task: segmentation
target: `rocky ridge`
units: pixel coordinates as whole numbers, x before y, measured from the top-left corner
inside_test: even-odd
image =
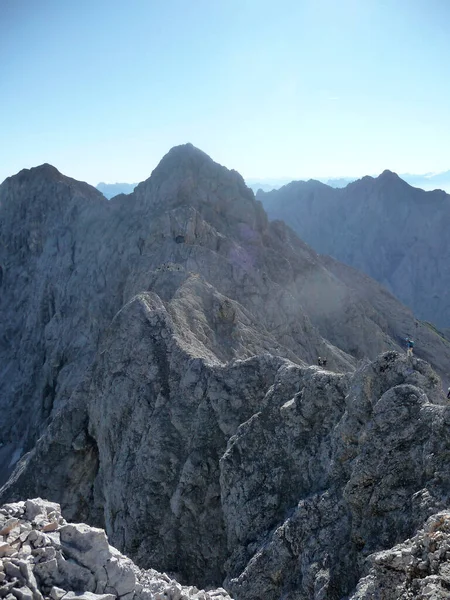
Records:
[[[354,375],[331,373],[315,367],[306,368],[272,356],[260,356],[223,367],[188,357],[183,365],[179,350],[168,348],[168,380],[159,372],[153,383],[143,380],[141,390],[133,390],[143,366],[135,358],[146,353],[139,347],[131,348],[119,359],[132,366],[125,379],[117,374],[116,353],[122,342],[120,335],[103,353],[103,363],[91,381],[85,408],[78,399],[54,420],[34,451],[23,460],[2,496],[16,499],[34,491],[63,501],[71,515],[84,511],[87,521],[103,520],[111,540],[144,567],[173,572],[181,582],[223,586],[239,599],[345,598],[365,572],[368,556],[406,540],[432,515],[446,509],[450,487],[448,472],[450,406],[442,396],[439,380],[425,362],[391,353],[360,367]],[[154,327],[146,335],[145,313],[139,332],[157,341]],[[138,320],[136,313],[122,323],[123,331]],[[148,354],[149,366],[156,362],[154,354]]]
[[[119,196],[108,202],[96,191],[45,166],[7,180],[0,189],[0,262],[4,273],[0,298],[2,372],[1,429],[5,485],[0,489],[0,500],[10,502],[40,496],[61,504],[66,518],[104,528],[111,542],[143,567],[175,573],[179,582],[226,587],[238,599],[342,598],[353,591],[364,571],[366,557],[406,540],[433,514],[448,508],[448,405],[438,376],[425,361],[398,353],[403,328],[414,328],[419,349],[444,376],[450,355],[448,342],[423,324],[379,286],[333,262],[320,258],[283,223],[271,223],[238,174],[225,170],[194,147],[172,149],[151,176],[129,196]],[[310,365],[326,353],[330,371]]]
[[[0,509],[0,597],[10,600],[112,600],[119,598],[126,600],[231,600],[229,595],[222,589],[210,591],[199,590],[193,586],[183,587],[167,575],[151,570],[141,570],[130,560],[109,544],[105,531],[82,524],[67,523],[63,517],[58,504],[38,498],[4,505]]]
[[[385,171],[376,178],[367,176],[340,189],[336,189],[314,180],[293,182],[279,189],[266,193],[261,191],[256,194],[272,219],[281,219],[289,223],[299,236],[321,254],[327,254],[369,275],[388,289],[402,302],[411,308],[419,318],[431,322],[441,328],[448,328],[450,323],[450,273],[449,266],[450,250],[447,233],[450,223],[450,196],[441,190],[426,191],[412,187],[391,171]]]
[[[267,352],[309,365],[325,354],[330,368],[340,371],[352,370],[358,359],[371,358],[388,349],[400,349],[406,334],[415,336],[418,355],[429,361],[445,379],[450,358],[450,343],[379,288],[372,287],[371,294],[361,293],[369,284],[354,274],[351,283],[310,249],[284,223],[270,223],[264,211],[238,173],[223,168],[197,149],[189,145],[172,149],[148,179],[137,186],[133,194],[116,197],[108,202],[95,188],[66,177],[48,164],[21,172],[0,185],[0,335],[1,387],[0,408],[6,417],[0,424],[0,481],[5,481],[20,456],[31,449],[50,421],[54,410],[65,404],[90,369],[100,343],[115,315],[136,295],[147,290],[157,294],[194,343],[198,355],[223,362]]]

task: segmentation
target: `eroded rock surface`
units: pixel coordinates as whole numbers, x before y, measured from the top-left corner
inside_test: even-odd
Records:
[[[239,174],[220,166],[192,145],[173,148],[163,159],[148,180],[138,185],[131,195],[119,195],[109,202],[93,187],[65,176],[49,165],[22,171],[0,185],[0,376],[0,409],[5,417],[0,422],[0,482],[7,480],[19,458],[31,450],[50,422],[55,411],[65,404],[87,376],[102,340],[115,315],[137,294],[150,291],[158,295],[173,319],[203,346],[200,355],[224,362],[269,352],[301,364],[315,364],[318,356],[327,356],[330,370],[351,371],[358,359],[375,358],[380,352],[400,348],[408,332],[416,339],[416,351],[445,377],[450,358],[450,344],[435,331],[417,322],[411,313],[381,289],[359,282],[357,290],[346,275],[322,259],[282,222],[271,222]]]
[[[61,515],[60,505],[37,498],[4,505],[0,508],[0,597],[9,600],[112,600],[119,598],[126,600],[231,600],[230,596],[222,589],[207,591],[199,590],[193,586],[184,587],[166,574],[150,570],[141,570],[133,562],[110,545],[104,531],[84,524],[68,524]]]
[[[268,354],[224,365],[192,357],[182,347],[163,307],[150,295],[143,295],[126,306],[115,319],[83,395],[85,406],[79,398],[54,418],[47,433],[20,466],[2,494],[13,499],[33,490],[54,499],[63,499],[72,517],[84,511],[90,523],[102,518],[111,541],[143,566],[178,573],[181,582],[222,585],[237,599],[344,598],[356,586],[368,555],[389,548],[414,534],[429,516],[446,509],[449,490],[450,406],[442,394],[439,379],[425,362],[391,352],[349,374],[337,374],[314,367],[303,367]],[[95,439],[98,471],[84,468],[85,455],[80,447]],[[125,345],[124,335],[134,331],[135,344]],[[89,505],[82,490],[89,490]]]
[[[367,576],[361,579],[354,594],[352,594],[350,600],[365,600],[369,598],[375,598],[379,600],[442,600],[450,598],[450,513],[445,511],[436,514],[429,518],[424,527],[412,538],[388,550],[374,554],[367,558],[366,567],[369,572]]]
[[[45,166],[6,180],[0,191],[0,256],[4,270],[0,299],[1,419],[2,503],[40,496],[61,504],[66,519],[105,529],[111,543],[143,567],[174,573],[181,584],[224,586],[239,600],[341,598],[351,593],[364,571],[366,556],[390,548],[413,535],[429,516],[448,508],[450,439],[447,432],[450,410],[438,376],[426,362],[398,352],[403,327],[415,327],[419,347],[443,376],[450,361],[449,343],[435,332],[416,323],[412,314],[377,286],[367,288],[334,263],[318,257],[282,223],[271,223],[238,174],[225,170],[195,148],[175,148],[133,193],[107,202],[98,192]],[[319,355],[328,357],[328,370],[313,365]],[[78,529],[65,528],[68,543]],[[71,560],[82,560],[73,549]]]
[[[433,372],[421,361],[410,363],[389,352],[373,363],[364,367],[348,380],[331,374],[313,373],[292,399],[273,407],[269,406],[240,427],[230,442],[221,463],[224,511],[229,515],[228,538],[232,550],[227,586],[236,597],[248,599],[285,597],[290,599],[317,598],[344,598],[356,584],[365,557],[376,550],[387,548],[411,535],[429,515],[445,508],[450,482],[447,472],[450,437],[447,430],[450,416],[450,407],[441,399]]]

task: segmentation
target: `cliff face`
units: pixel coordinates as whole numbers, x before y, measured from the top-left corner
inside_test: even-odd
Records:
[[[366,557],[379,550],[388,548],[410,536],[427,516],[444,508],[449,481],[441,466],[442,453],[434,457],[442,439],[448,440],[445,423],[448,419],[448,406],[434,405],[433,376],[420,362],[410,364],[389,352],[348,379],[315,372],[288,401],[289,393],[277,404],[268,406],[239,429],[221,460],[224,506],[228,513],[235,515],[228,532],[228,538],[234,545],[228,583],[235,596],[241,598],[279,598],[286,589],[288,598],[345,598],[366,570]],[[438,432],[436,437],[430,432],[436,427]]]
[[[224,589],[199,590],[194,586],[182,586],[167,574],[138,568],[132,561],[110,545],[104,531],[82,524],[69,523],[63,518],[58,504],[38,498],[0,506],[0,596],[12,599],[45,600],[112,600],[119,598],[130,600],[232,600]],[[413,538],[390,549],[370,555],[366,561],[367,576],[361,578],[350,600],[362,600],[375,597],[381,600],[398,600],[406,598],[443,600],[448,598],[448,555],[450,547],[450,512],[444,511],[431,516]],[[326,568],[319,571],[318,584],[308,597],[320,598],[337,597],[329,594],[326,584]],[[283,597],[305,597],[287,594],[284,590]]]
[[[15,499],[35,493],[62,501],[69,518],[82,517],[90,523],[105,526],[111,542],[142,566],[175,573],[182,583],[223,585],[236,598],[344,598],[366,573],[366,557],[400,543],[415,533],[429,516],[446,508],[450,487],[448,462],[450,439],[448,434],[449,408],[442,398],[439,380],[425,362],[389,352],[351,374],[341,375],[265,355],[221,366],[187,353],[162,306],[145,295],[135,299],[116,317],[86,384],[65,408],[55,416],[45,435],[20,465],[2,493],[4,498]]]
[[[293,182],[280,189],[268,193],[258,192],[257,198],[261,200],[271,218],[286,220],[297,233],[319,253],[331,255],[336,259],[364,272],[389,289],[395,296],[412,309],[417,316],[444,328],[448,327],[450,322],[450,247],[447,234],[450,224],[450,196],[441,190],[427,192],[410,186],[391,171],[386,171],[377,178],[365,177],[340,189],[334,189],[317,181]]]
[[[373,281],[334,262],[320,258],[283,223],[271,223],[239,175],[220,166],[192,146],[174,148],[133,194],[106,201],[96,190],[45,166],[11,177],[0,187],[1,341],[1,420],[2,500],[19,500],[39,495],[60,503],[67,518],[106,528],[111,542],[142,565],[176,573],[182,581],[218,585],[224,581],[236,598],[336,598],[351,592],[364,570],[365,556],[405,540],[432,513],[444,508],[447,491],[447,409],[439,379],[425,362],[396,353],[406,328],[414,330],[419,349],[442,375],[450,359],[449,344],[432,330],[415,321],[411,313]],[[327,356],[329,372],[314,366],[318,355]]]

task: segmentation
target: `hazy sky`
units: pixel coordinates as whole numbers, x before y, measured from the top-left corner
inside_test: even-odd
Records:
[[[148,177],[162,156],[174,145],[190,141],[227,167],[237,169],[246,178],[307,177],[373,174],[388,168],[401,173],[450,170],[450,0],[0,0],[0,181],[24,167],[50,162],[67,175],[90,182],[139,181]]]

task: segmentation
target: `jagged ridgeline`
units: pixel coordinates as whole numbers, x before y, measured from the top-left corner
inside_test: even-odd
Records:
[[[441,190],[425,191],[411,186],[391,171],[385,171],[377,178],[367,176],[340,189],[336,189],[314,180],[293,182],[269,193],[258,191],[257,198],[261,200],[270,218],[282,219],[289,223],[296,233],[317,251],[331,256],[366,273],[388,288],[396,297],[412,308],[417,317],[433,323],[450,334],[450,245],[447,240],[450,227],[450,195]]]
[[[61,504],[65,518],[105,528],[111,542],[141,567],[174,573],[182,583],[226,588],[237,599],[342,598],[350,594],[369,567],[365,557],[404,542],[435,513],[448,507],[450,461],[449,410],[438,375],[447,378],[450,344],[371,279],[332,260],[320,257],[283,222],[271,222],[239,174],[215,163],[201,151],[189,145],[171,149],[151,175],[130,194],[107,199],[92,186],[68,178],[49,165],[22,171],[0,186],[0,440],[1,501],[17,501],[39,496]],[[406,334],[415,336],[417,357],[406,358],[402,346]],[[327,357],[327,369],[316,367],[318,356]],[[375,573],[371,585],[383,579]]]

